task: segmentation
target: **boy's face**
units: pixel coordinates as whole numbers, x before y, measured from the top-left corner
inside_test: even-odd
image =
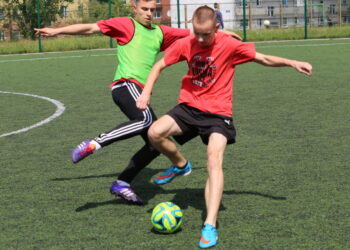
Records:
[[[153,17],[153,15],[156,9],[156,1],[154,0],[148,1],[140,0],[135,4],[133,5],[133,9],[135,13],[135,20],[143,25],[147,26],[151,24]]]
[[[203,47],[207,47],[211,46],[214,42],[215,41],[216,33],[218,26],[215,22],[214,24],[211,20],[207,20],[209,21],[202,23],[204,24],[200,24],[195,21],[193,23],[193,28],[194,34],[199,44]]]

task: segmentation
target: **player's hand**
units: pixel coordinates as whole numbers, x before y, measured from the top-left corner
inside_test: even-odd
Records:
[[[232,31],[231,37],[232,37],[237,40],[242,41],[242,37],[237,34],[233,32]]]
[[[136,102],[136,104],[137,108],[138,108],[143,111],[144,110],[145,110],[150,103],[150,95],[147,94],[143,92],[138,98]]]
[[[294,67],[297,71],[306,75],[311,76],[312,74],[312,65],[306,62],[302,62],[296,61]]]
[[[234,32],[226,30],[221,30],[219,31],[228,35],[237,40],[242,41],[242,39],[239,35]]]
[[[57,29],[53,28],[34,28],[35,32],[35,35],[40,36],[40,35],[46,37],[56,36],[58,34]]]

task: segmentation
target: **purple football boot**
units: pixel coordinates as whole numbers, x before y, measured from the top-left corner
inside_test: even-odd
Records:
[[[91,140],[85,140],[72,150],[71,158],[72,158],[73,163],[76,163],[82,160],[89,155],[93,153],[96,146],[95,145],[90,143]]]
[[[110,189],[110,193],[120,197],[126,201],[130,203],[136,204],[139,205],[144,205],[144,203],[142,199],[137,195],[131,186],[127,186],[118,184],[116,180],[115,182],[113,182]]]

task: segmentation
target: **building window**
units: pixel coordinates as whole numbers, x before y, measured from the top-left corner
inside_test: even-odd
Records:
[[[295,17],[294,20],[294,24],[297,25],[298,23],[298,17]]]
[[[263,19],[257,19],[257,24],[260,28],[261,27],[263,23],[262,20]]]
[[[68,10],[67,6],[61,6],[60,11],[60,16],[63,17],[68,17]]]
[[[288,19],[287,18],[283,18],[282,23],[283,26],[286,27],[288,26]]]
[[[16,41],[18,41],[20,38],[20,31],[18,30],[13,30],[11,33],[11,40]]]
[[[347,0],[342,0],[342,5],[347,5]]]
[[[156,0],[156,3],[159,4],[162,2],[160,0]]]
[[[322,26],[323,24],[324,26],[324,20],[322,16],[319,16],[318,19],[318,25]]]
[[[268,6],[268,11],[267,15],[271,17],[274,16],[274,6]]]
[[[240,19],[240,27],[244,28],[243,27],[243,19]],[[249,25],[249,21],[247,18],[245,22],[246,23],[246,27],[250,26]]]
[[[0,41],[5,41],[6,39],[5,31],[1,30],[0,33]]]
[[[344,16],[343,19],[343,23],[350,23],[350,16]]]
[[[243,0],[242,0],[239,2],[239,6],[242,7],[243,7]],[[248,0],[246,0],[245,3],[245,7],[249,6],[248,5]]]
[[[83,17],[84,13],[84,8],[83,4],[82,4],[78,6],[78,15],[79,17]]]
[[[257,7],[261,6],[261,0],[256,0],[256,6],[259,6]]]
[[[329,14],[335,14],[335,10],[336,6],[335,4],[330,4],[329,10]]]
[[[0,9],[0,20],[3,20],[4,18],[4,10]]]
[[[156,9],[156,11],[154,13],[154,18],[156,19],[160,19],[161,17],[161,9]]]
[[[282,6],[285,7],[287,6],[287,0],[281,0]]]

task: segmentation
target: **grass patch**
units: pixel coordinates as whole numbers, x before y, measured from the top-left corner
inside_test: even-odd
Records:
[[[110,48],[110,40],[108,37],[101,35],[93,35],[91,36],[68,36],[57,38],[42,38],[42,48],[44,52],[60,51],[83,50],[103,48]],[[274,29],[247,30],[247,41],[262,41],[285,40],[295,40],[304,39],[304,28],[286,28],[278,29],[272,28]],[[34,53],[39,51],[38,41],[26,40],[19,40],[21,41],[7,42],[0,42],[0,54]],[[344,26],[324,27],[310,27],[308,31],[308,38],[338,38],[349,37],[350,31],[350,25],[342,25]],[[235,31],[243,37],[243,30],[239,30]],[[113,39],[114,47],[116,42]]]
[[[117,142],[102,149],[76,165],[70,161],[70,150],[85,138],[91,138],[114,127],[127,119],[114,104],[108,86],[113,76],[116,58],[102,51],[80,51],[75,53],[18,55],[9,57],[0,57],[0,91],[28,93],[54,98],[66,106],[64,114],[49,123],[20,134],[0,138],[1,148],[0,175],[0,249],[165,249],[169,250],[198,249],[200,229],[205,212],[203,190],[206,178],[206,148],[198,137],[179,148],[193,164],[193,173],[187,177],[180,177],[168,185],[156,186],[151,181],[170,163],[162,155],[143,170],[133,183],[134,188],[146,202],[146,206],[130,206],[109,194],[109,186],[128,163],[130,158],[145,142],[139,137]],[[237,66],[235,81],[235,103],[234,120],[237,131],[237,143],[227,147],[224,160],[225,184],[223,199],[218,220],[219,245],[214,249],[350,249],[350,199],[349,165],[350,157],[350,94],[348,58],[350,51],[350,41],[299,41],[257,44],[258,52],[308,61],[315,67],[312,78],[297,74],[292,68],[269,68],[253,63]],[[0,94],[0,133],[5,133],[28,126],[46,118],[54,112],[55,107],[52,103],[26,96]],[[153,92],[152,105],[158,118],[176,104],[181,78],[188,68],[184,62],[164,70]],[[152,233],[150,218],[153,207],[162,201],[171,201],[179,205],[184,213],[182,231],[176,234],[164,235]]]
[[[252,41],[262,41],[285,40],[295,40],[304,39],[304,28],[298,27],[293,28],[281,28],[283,29],[275,28],[271,29],[251,30],[247,30],[247,40]],[[327,27],[309,27],[308,32],[308,38],[316,39],[323,38],[340,38],[349,37],[350,31],[350,25],[343,25],[345,26]],[[243,31],[237,31],[241,36],[243,36]]]
[[[83,50],[103,48],[109,48],[109,38],[105,36],[101,35],[91,35],[89,36],[69,36],[57,38],[42,38],[42,48],[44,52],[60,51]],[[20,41],[8,42],[0,42],[0,54],[8,54],[29,53],[33,53],[38,52],[38,41],[28,40],[18,40]]]

